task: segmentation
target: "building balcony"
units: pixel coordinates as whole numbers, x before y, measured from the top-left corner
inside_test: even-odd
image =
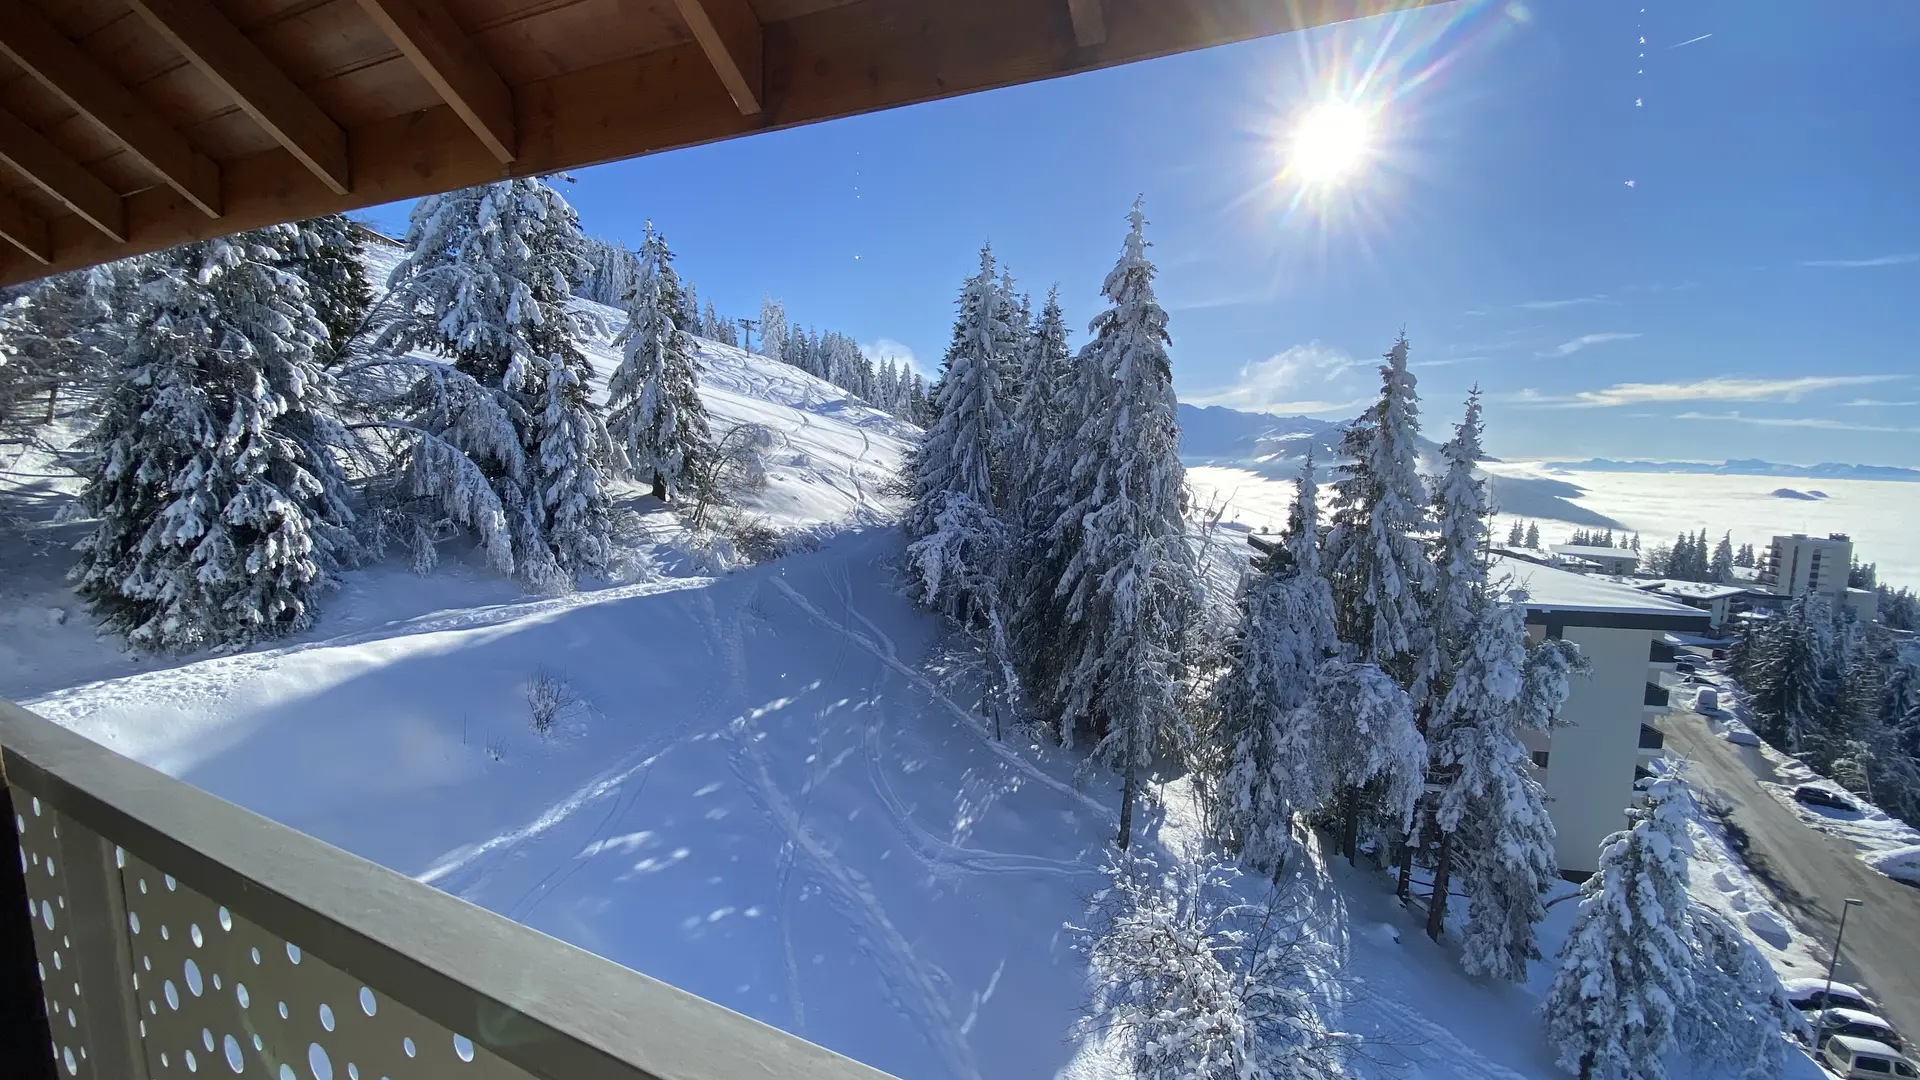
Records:
[[[1679,661],[1679,652],[1678,647],[1656,638],[1650,643],[1649,660],[1649,665],[1659,670],[1673,670],[1673,665]]]
[[[0,811],[17,826],[0,858],[0,959],[0,1045],[9,1046],[6,1077],[27,1080],[148,1080],[193,1074],[273,1077],[599,1077],[611,1080],[778,1080],[887,1080],[885,1074],[553,938],[202,792],[0,700]]]
[[[1664,750],[1664,734],[1655,727],[1642,723],[1640,727],[1638,747],[1643,756],[1656,756]]]
[[[1649,681],[1645,684],[1643,700],[1645,709],[1649,711],[1666,711],[1670,705],[1670,690]]]

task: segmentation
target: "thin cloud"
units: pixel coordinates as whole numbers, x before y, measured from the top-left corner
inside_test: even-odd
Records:
[[[1528,301],[1520,303],[1516,307],[1531,310],[1555,310],[1572,307],[1591,305],[1609,305],[1618,303],[1602,294],[1562,299]]]
[[[1409,363],[1409,367],[1417,369],[1446,367],[1466,363],[1485,361],[1490,357],[1475,355],[1470,356],[1450,357],[1429,360],[1413,361]]]
[[[1549,395],[1529,388],[1503,398],[1507,403],[1538,407],[1569,408],[1606,408],[1632,405],[1711,401],[1734,402],[1796,402],[1811,393],[1843,387],[1877,384],[1907,379],[1905,375],[1885,374],[1881,375],[1814,376],[1780,379],[1717,377],[1686,383],[1625,383],[1595,390],[1586,390],[1564,395]]]
[[[893,339],[883,337],[870,344],[864,343],[859,346],[862,353],[870,362],[877,364],[886,359],[891,359],[897,364],[903,364],[908,368],[918,372],[925,378],[931,380],[932,374],[923,370],[918,363],[913,350],[905,344]]]
[[[1845,407],[1911,407],[1920,406],[1920,400],[1892,400],[1868,398],[1858,398],[1840,404]]]
[[[1735,412],[1713,414],[1697,412],[1687,412],[1676,415],[1675,420],[1733,422],[1759,426],[1860,432],[1905,434],[1920,433],[1920,427],[1871,425],[1820,417],[1757,417]]]
[[[1676,49],[1702,41],[1706,40],[1714,36],[1711,32],[1691,38],[1668,47],[1669,50]]]
[[[1361,365],[1345,352],[1315,342],[1293,346],[1268,358],[1242,367],[1234,384],[1180,397],[1194,405],[1219,405],[1240,410],[1285,414],[1311,414],[1355,411],[1369,400],[1353,381]]]
[[[1637,332],[1603,332],[1584,335],[1561,343],[1553,348],[1536,354],[1542,357],[1565,357],[1592,346],[1620,340],[1636,339],[1644,335]]]
[[[1877,257],[1858,259],[1834,259],[1806,260],[1801,263],[1802,266],[1828,268],[1867,268],[1900,265],[1920,262],[1920,253],[1897,253]]]

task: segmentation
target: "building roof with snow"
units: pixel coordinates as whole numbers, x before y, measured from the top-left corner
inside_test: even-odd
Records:
[[[1748,585],[1737,583],[1720,583],[1658,578],[1629,578],[1616,576],[1607,579],[1633,588],[1683,600],[1705,602],[1742,595],[1752,590]]]
[[[1498,555],[1492,559],[1491,574],[1495,581],[1506,578],[1527,592],[1528,621],[1549,625],[1576,625],[1659,630],[1704,630],[1709,617],[1706,611],[1604,577],[1582,574]]]
[[[1640,554],[1630,549],[1587,545],[1552,545],[1549,550],[1555,555],[1564,558],[1582,559],[1598,563],[1603,563],[1622,560],[1638,561]]]

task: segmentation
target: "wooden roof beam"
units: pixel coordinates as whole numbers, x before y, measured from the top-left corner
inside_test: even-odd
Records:
[[[31,4],[21,0],[0,0],[0,52],[30,73],[69,106],[95,122],[205,216],[220,218],[223,205],[220,166],[191,147],[181,134],[55,28]]]
[[[495,160],[504,165],[516,160],[518,140],[512,92],[437,0],[358,0],[363,9],[482,143]]]
[[[764,33],[756,16],[745,0],[675,0],[691,32],[710,62],[742,115],[753,116],[763,111]]]
[[[343,130],[266,55],[207,0],[130,0],[132,8],[178,51],[336,195],[350,191],[346,135]]]
[[[0,159],[108,237],[123,242],[127,239],[124,205],[119,195],[70,157],[51,144],[39,133],[8,112],[0,109]]]
[[[1076,44],[1084,48],[1102,44],[1106,39],[1106,32],[1102,0],[1067,0],[1073,26]]]
[[[0,194],[0,237],[9,242],[40,266],[51,265],[53,258],[50,231],[45,221],[30,213],[11,197]]]

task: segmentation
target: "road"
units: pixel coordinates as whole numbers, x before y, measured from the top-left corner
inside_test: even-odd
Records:
[[[1848,841],[1816,832],[1760,784],[1760,779],[1779,781],[1757,748],[1736,746],[1708,730],[1704,716],[1677,710],[1661,721],[1668,749],[1694,762],[1688,780],[1726,808],[1731,845],[1800,931],[1824,946],[1817,951],[1824,956],[1831,947],[1843,898],[1854,897],[1866,902],[1848,916],[1837,981],[1859,981],[1882,1004],[1882,1014],[1912,1042],[1920,1040],[1920,890],[1896,882],[1866,867]]]

